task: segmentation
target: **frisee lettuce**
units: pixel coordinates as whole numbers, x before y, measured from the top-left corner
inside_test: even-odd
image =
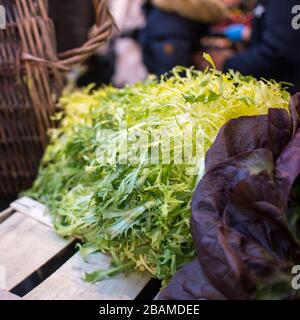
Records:
[[[53,214],[57,232],[64,237],[76,236],[83,240],[82,252],[91,252],[98,251],[112,255],[112,269],[108,271],[99,271],[86,276],[86,280],[94,282],[119,272],[136,270],[147,271],[166,284],[179,268],[194,258],[195,254],[190,231],[191,201],[195,187],[203,175],[205,154],[215,140],[219,130],[228,120],[242,116],[266,114],[269,108],[288,108],[289,94],[273,81],[258,80],[231,72],[224,74],[214,69],[203,72],[178,67],[174,69],[171,77],[159,79],[149,78],[146,82],[118,89],[109,86],[96,91],[91,86],[82,91],[65,94],[61,101],[65,113],[55,115],[61,122],[60,128],[51,130],[52,142],[47,149],[38,177],[33,187],[27,194],[47,205]],[[140,151],[140,147],[135,138],[143,133],[164,127],[166,133],[153,143],[161,147],[167,138],[180,138],[184,130],[190,132],[195,129],[200,133],[203,152],[194,155],[195,164],[177,163],[173,159],[168,163],[151,164],[145,157],[149,150]],[[138,157],[138,161],[130,163],[117,163],[113,161],[112,150],[122,134],[119,130],[120,124],[126,124],[128,136],[128,158]],[[110,137],[99,135],[99,130],[111,129]],[[176,153],[177,144],[173,142],[170,146],[171,157]],[[99,161],[99,155],[105,155],[105,161]],[[194,136],[191,132],[193,144],[198,144]],[[193,169],[198,174],[190,174],[188,169]]]

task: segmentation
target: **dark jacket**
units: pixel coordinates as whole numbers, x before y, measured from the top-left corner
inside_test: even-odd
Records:
[[[252,75],[256,77],[272,78],[278,81],[283,81],[293,83],[294,87],[290,91],[293,93],[300,91],[300,30],[294,30],[292,27],[292,20],[294,16],[292,13],[293,6],[300,4],[298,0],[267,0],[263,1],[259,1],[255,11],[256,16],[254,22],[251,44],[250,48],[246,51],[235,56],[226,62],[224,68],[226,70],[230,69],[237,70],[246,75]]]
[[[147,23],[146,27],[140,33],[139,39],[143,49],[144,61],[150,73],[160,76],[162,74],[166,73],[176,66],[179,65],[188,67],[192,65],[192,58],[193,52],[199,47],[199,40],[202,35],[206,33],[208,29],[207,25],[185,18],[177,14],[163,11],[149,4],[145,7],[145,11]]]

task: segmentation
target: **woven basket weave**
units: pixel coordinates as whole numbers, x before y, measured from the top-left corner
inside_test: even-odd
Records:
[[[51,119],[56,110],[56,105],[63,88],[64,82],[63,72],[68,70],[73,66],[82,62],[86,59],[100,46],[107,41],[111,33],[113,25],[113,20],[110,15],[105,0],[93,0],[96,12],[96,23],[90,32],[88,41],[81,47],[58,55],[56,49],[56,43],[53,22],[48,18],[47,0],[0,0],[0,5],[4,6],[6,11],[7,25],[5,30],[0,30],[0,198],[12,197],[31,186],[36,176],[40,160],[47,142],[47,130],[56,125]]]

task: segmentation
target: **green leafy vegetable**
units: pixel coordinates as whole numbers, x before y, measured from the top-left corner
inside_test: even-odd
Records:
[[[289,95],[278,83],[257,80],[234,73],[222,74],[214,69],[203,72],[176,68],[172,77],[158,81],[153,79],[120,90],[110,87],[95,91],[90,87],[85,90],[67,94],[61,100],[65,115],[58,114],[56,118],[61,119],[61,127],[51,131],[52,142],[45,155],[38,179],[28,194],[47,205],[53,212],[56,230],[64,237],[79,236],[85,243],[81,250],[85,254],[96,251],[108,253],[112,256],[112,269],[108,271],[99,271],[85,277],[93,282],[122,271],[145,270],[166,283],[179,267],[194,259],[195,253],[190,230],[191,200],[196,185],[203,175],[205,154],[214,141],[220,128],[229,120],[240,116],[266,114],[269,108],[288,108]],[[186,137],[192,143],[188,153],[180,143]]]

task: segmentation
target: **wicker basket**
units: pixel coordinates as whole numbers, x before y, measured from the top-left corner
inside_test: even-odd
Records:
[[[113,25],[113,20],[110,15],[105,0],[93,0],[96,11],[96,23],[89,35],[89,39],[82,47],[57,55],[54,27],[52,22],[48,17],[46,0],[0,0],[0,4],[5,7],[7,19],[7,26],[5,30],[0,30],[0,198],[6,198],[14,196],[31,185],[36,176],[40,160],[47,142],[47,132],[49,128],[55,125],[51,119],[56,110],[56,103],[62,91],[64,83],[63,72],[84,61],[100,46],[109,38]]]

